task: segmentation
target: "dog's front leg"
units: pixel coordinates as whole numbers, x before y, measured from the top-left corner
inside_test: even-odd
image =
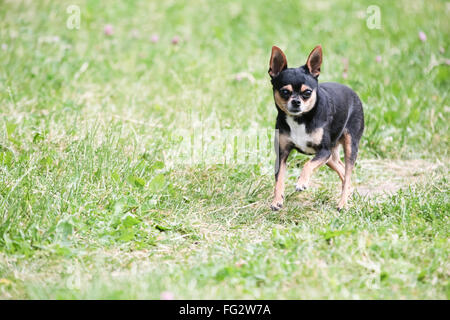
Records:
[[[306,190],[308,186],[313,172],[315,170],[326,163],[330,159],[331,155],[331,151],[327,149],[321,149],[313,158],[305,164],[302,170],[296,186],[296,191],[301,191]]]
[[[285,183],[284,183],[286,172],[287,163],[287,159],[290,153],[291,149],[289,145],[285,136],[281,135],[275,138],[275,148],[277,156],[275,166],[275,183],[274,198],[272,203],[270,207],[272,210],[276,211],[282,208],[284,199],[284,191]]]

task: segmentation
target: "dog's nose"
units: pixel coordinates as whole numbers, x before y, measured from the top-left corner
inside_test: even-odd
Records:
[[[293,107],[298,108],[301,104],[300,100],[297,99],[293,99],[291,103]]]

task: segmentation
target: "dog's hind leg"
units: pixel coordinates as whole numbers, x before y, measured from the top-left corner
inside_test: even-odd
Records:
[[[358,142],[354,140],[348,132],[344,132],[343,139],[342,137],[342,142],[344,150],[345,168],[344,182],[342,187],[342,191],[341,198],[338,204],[338,209],[339,211],[346,206],[349,196],[351,192],[351,177],[358,150]]]
[[[344,180],[345,170],[344,165],[341,160],[339,156],[339,144],[337,145],[332,150],[332,155],[330,159],[328,160],[327,165],[337,173],[342,182],[342,184],[344,184]]]
[[[339,155],[339,145],[338,143],[334,149],[333,147],[332,154],[333,160],[339,164],[342,168],[344,171],[344,164],[341,159]]]

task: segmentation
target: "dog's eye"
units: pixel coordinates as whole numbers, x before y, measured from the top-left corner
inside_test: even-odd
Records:
[[[306,99],[310,98],[312,91],[310,90],[305,90],[305,91],[301,93],[302,97],[302,98]]]
[[[291,92],[290,91],[286,89],[282,89],[281,91],[280,89],[280,94],[281,92],[282,96],[286,97],[290,96]]]

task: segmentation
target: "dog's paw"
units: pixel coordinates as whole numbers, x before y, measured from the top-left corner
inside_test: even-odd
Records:
[[[346,198],[340,200],[337,206],[337,209],[339,212],[342,211],[347,208],[348,202]]]
[[[306,184],[297,184],[296,187],[296,191],[299,192],[306,190],[308,187]]]
[[[277,211],[281,209],[283,205],[281,202],[275,201],[270,205],[271,210],[273,211]]]
[[[337,211],[340,212],[345,209],[346,205],[346,203],[340,202],[337,207]]]

